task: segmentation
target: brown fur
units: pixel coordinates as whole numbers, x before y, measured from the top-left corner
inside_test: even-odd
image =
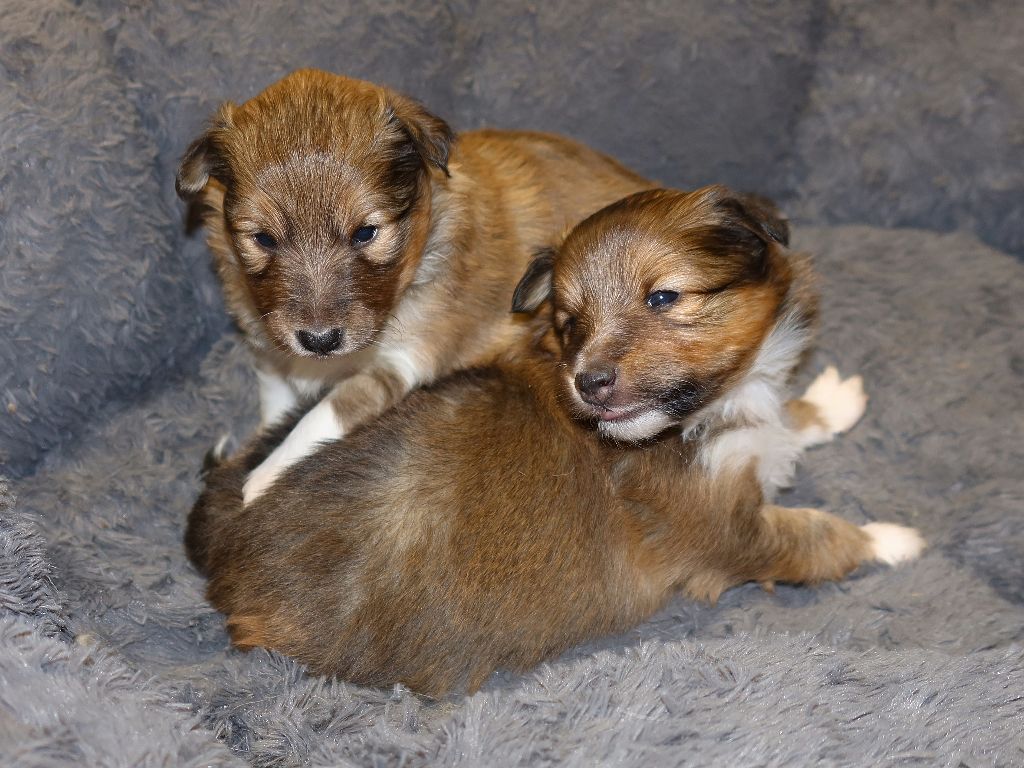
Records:
[[[806,268],[796,268],[767,212],[717,187],[691,193],[649,192],[597,213],[573,230],[555,255],[542,255],[516,292],[518,302],[539,305],[553,285],[552,296],[527,323],[536,336],[498,365],[457,373],[410,396],[372,423],[305,459],[253,504],[242,507],[241,482],[289,428],[257,438],[245,451],[213,470],[190,518],[187,541],[193,561],[210,576],[208,598],[227,615],[232,640],[242,648],[260,644],[296,657],[315,671],[374,686],[400,682],[434,697],[458,687],[476,689],[495,668],[523,669],[588,638],[625,629],[655,612],[678,588],[693,598],[715,600],[723,590],[746,581],[815,583],[840,578],[873,555],[867,534],[844,520],[819,511],[767,505],[754,463],[712,472],[698,459],[710,440],[738,426],[717,410],[755,371],[759,351],[781,316],[807,318]],[[596,349],[620,367],[630,406],[640,401],[667,413],[672,425],[639,446],[602,439],[591,426],[603,411],[581,407],[565,370]],[[644,304],[653,289],[679,289],[677,304],[658,310]],[[715,429],[679,430],[717,412]],[[685,383],[701,397],[679,399]],[[577,319],[574,330],[564,330],[569,313]]]
[[[209,242],[231,311],[256,350],[260,371],[287,383],[299,394],[338,384],[331,397],[342,431],[349,431],[401,399],[412,388],[460,368],[493,363],[520,335],[525,324],[507,312],[507,299],[536,247],[552,241],[580,218],[623,195],[652,185],[607,157],[564,138],[536,133],[481,130],[455,137],[444,122],[404,96],[373,84],[314,70],[293,73],[240,106],[225,104],[184,156],[178,176],[178,193],[202,200]],[[338,348],[322,356],[301,347],[296,332],[337,329],[344,335]],[[364,246],[353,241],[354,233],[367,223],[379,227],[376,237]],[[272,423],[282,411],[265,402],[264,423]],[[253,238],[269,234],[275,245],[266,249]]]
[[[564,253],[553,273],[557,289],[556,324],[563,336],[570,379],[594,365],[612,365],[618,378],[611,395],[600,406],[577,401],[580,416],[594,416],[640,402],[664,407],[677,416],[696,411],[745,372],[784,305],[793,281],[792,260],[769,247],[773,236],[737,202],[725,204],[717,193],[685,196],[669,191],[630,197],[602,211]],[[654,310],[635,298],[669,288],[680,296],[673,303]],[[801,307],[808,323],[814,306]],[[677,242],[678,231],[689,233],[685,243]]]

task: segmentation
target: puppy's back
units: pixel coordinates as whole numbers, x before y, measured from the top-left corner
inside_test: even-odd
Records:
[[[610,493],[602,452],[594,439],[580,439],[582,429],[544,401],[545,395],[520,378],[490,368],[461,374],[413,395],[377,421],[293,467],[262,499],[242,511],[239,489],[244,475],[237,466],[254,460],[255,450],[214,471],[190,524],[190,550],[210,576],[209,598],[226,615],[234,644],[274,648],[304,661],[315,671],[367,684],[386,685],[399,681],[436,696],[454,687],[476,688],[497,666],[524,668],[597,632],[614,630],[607,599],[623,566],[603,554],[625,551],[621,538],[628,535],[609,513]]]

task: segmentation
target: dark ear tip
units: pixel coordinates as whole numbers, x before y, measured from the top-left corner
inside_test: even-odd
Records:
[[[788,218],[780,209],[776,203],[769,198],[755,194],[748,194],[741,197],[746,203],[749,211],[759,222],[770,237],[785,246],[789,246],[790,236],[790,230]]]
[[[184,184],[179,174],[175,180],[175,190],[178,197],[183,200],[188,200],[196,194],[190,187]]]
[[[209,132],[202,135],[190,144],[183,155],[178,168],[175,179],[175,190],[180,199],[188,200],[204,188],[209,179],[212,164],[213,144]]]
[[[205,187],[209,177],[204,175],[201,184],[195,181],[187,182],[179,175],[175,180],[175,190],[178,197],[186,202],[196,197]]]
[[[389,95],[386,106],[385,120],[399,122],[413,141],[424,162],[441,170],[445,175],[451,177],[448,165],[451,148],[456,139],[455,133],[446,121],[431,112],[419,101],[400,93],[388,91]]]
[[[788,246],[790,241],[790,230],[788,220],[778,207],[775,202],[768,198],[760,195],[748,193],[733,193],[726,189],[721,189],[727,196],[719,203],[734,214],[756,223],[760,232],[781,245]]]
[[[452,147],[456,139],[456,135],[446,121],[430,113],[434,123],[431,140],[432,147],[431,160],[446,176],[450,178],[450,172],[448,166]]]
[[[517,285],[512,300],[511,313],[529,313],[534,311],[547,299],[550,292],[550,280],[556,251],[550,247],[537,250],[525,273]]]
[[[223,102],[216,112],[206,130],[191,142],[183,154],[177,170],[175,181],[175,189],[178,196],[186,201],[193,197],[204,189],[210,178],[218,170],[219,158],[218,134],[232,127],[235,105],[231,102]]]

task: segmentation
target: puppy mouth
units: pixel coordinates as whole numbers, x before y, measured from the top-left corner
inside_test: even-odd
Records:
[[[309,359],[324,361],[346,356],[353,350],[345,349],[338,349],[325,353],[314,352],[292,346],[292,354],[298,357]]]
[[[605,402],[592,402],[585,399],[569,380],[568,385],[576,404],[578,416],[595,421],[601,424],[611,424],[621,422],[626,422],[655,410],[656,406],[630,396],[626,402],[612,402],[616,400],[626,400],[623,393],[619,393]]]
[[[599,422],[616,422],[627,421],[636,417],[650,410],[647,406],[636,404],[624,406],[605,406],[603,405],[594,407],[594,414]]]
[[[642,442],[673,426],[674,420],[657,407],[642,404],[623,407],[602,409],[597,415],[596,427],[600,434],[617,442],[629,444]]]

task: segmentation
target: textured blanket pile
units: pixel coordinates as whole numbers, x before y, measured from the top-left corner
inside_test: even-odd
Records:
[[[1012,766],[1024,764],[1024,369],[1024,90],[1024,16],[1015,2],[683,2],[518,4],[361,2],[301,4],[37,0],[0,6],[0,475],[0,664],[0,766],[439,765],[491,766],[860,765]],[[226,323],[201,240],[187,232],[172,184],[176,158],[220,97],[243,98],[293,67],[310,64],[391,83],[418,96],[463,129],[485,122],[567,131],[677,186],[720,180],[775,195],[795,216],[795,245],[814,254],[823,279],[823,325],[817,350],[798,385],[829,363],[864,377],[871,398],[866,417],[850,434],[809,453],[783,503],[824,507],[857,522],[888,520],[918,527],[930,543],[921,561],[899,570],[867,567],[845,582],[815,589],[742,587],[711,607],[679,599],[634,631],[584,646],[525,675],[498,674],[475,696],[430,703],[401,689],[377,691],[310,676],[284,656],[229,651],[221,619],[203,600],[203,582],[183,557],[181,538],[203,454],[224,432],[244,436],[256,421],[255,388],[246,353]]]

